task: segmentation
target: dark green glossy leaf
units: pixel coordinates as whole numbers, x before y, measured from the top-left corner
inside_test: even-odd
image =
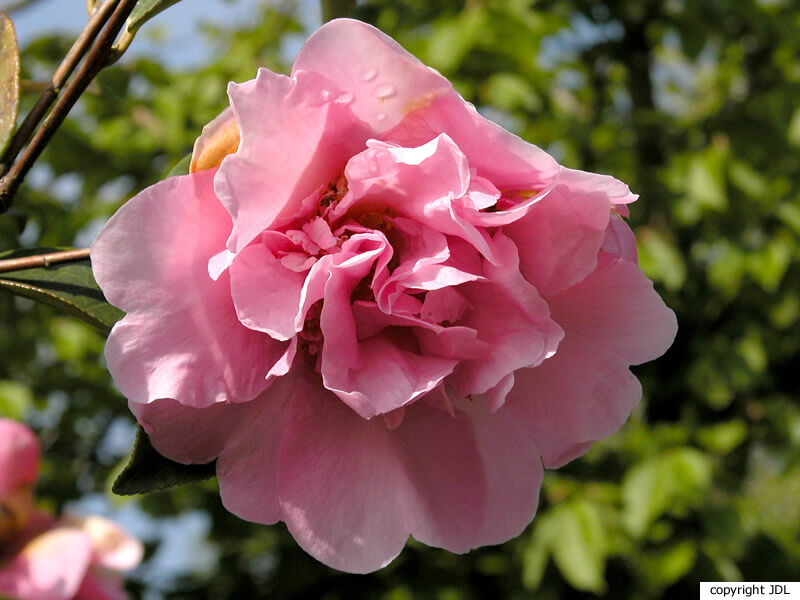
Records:
[[[0,154],[5,151],[14,129],[18,112],[19,96],[19,73],[20,67],[18,46],[15,32],[12,22],[4,13],[0,13]]]
[[[11,271],[0,272],[0,287],[16,295],[23,296],[51,306],[88,323],[107,336],[115,322],[123,317],[124,313],[107,302],[93,276],[89,259],[77,261],[66,262],[43,267],[28,268]],[[0,254],[0,260],[20,258],[55,252],[59,249],[45,248],[28,250],[18,250]]]
[[[139,426],[137,430],[137,437],[130,461],[115,481],[112,487],[114,493],[120,495],[130,495],[162,490],[181,484],[205,480],[215,476],[215,462],[200,464],[186,465],[169,460],[160,454],[154,449],[147,433]]]
[[[126,23],[126,29],[132,33],[136,31],[146,22],[164,10],[177,3],[180,0],[139,0],[129,16]]]

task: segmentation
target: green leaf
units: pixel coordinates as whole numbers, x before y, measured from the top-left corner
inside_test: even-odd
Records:
[[[483,91],[486,101],[490,104],[508,112],[520,109],[533,112],[541,110],[541,102],[532,83],[524,77],[514,73],[504,72],[499,72],[491,75],[485,83]]]
[[[749,253],[746,257],[746,266],[749,273],[766,292],[773,293],[777,290],[786,272],[794,260],[797,244],[793,235],[782,231],[773,236],[759,251]]]
[[[34,400],[33,394],[29,387],[17,382],[8,380],[0,380],[0,416],[10,418],[16,420],[24,420],[27,412],[33,406]]]
[[[648,582],[664,587],[668,586],[676,582],[690,570],[695,562],[697,554],[695,544],[689,540],[685,540],[647,553],[642,557],[640,566]]]
[[[712,452],[720,454],[726,454],[732,451],[746,439],[748,432],[747,423],[740,419],[734,419],[729,421],[719,423],[705,427],[700,428],[697,433],[697,438],[700,444]]]
[[[541,534],[543,530],[547,531],[547,523],[542,527],[536,527],[530,544],[525,548],[522,563],[522,580],[525,587],[529,589],[537,589],[541,584],[545,571],[549,554],[548,541],[545,536]],[[548,517],[542,517],[544,520]]]
[[[726,153],[716,148],[710,147],[692,158],[687,176],[687,192],[701,210],[707,209],[721,211],[727,208],[728,204],[727,192],[725,182],[725,173]]]
[[[177,3],[180,0],[139,0],[136,4],[129,16],[126,22],[126,28],[129,33],[134,33],[146,22],[164,10]]]
[[[485,33],[487,25],[487,12],[479,8],[464,10],[457,19],[439,22],[432,30],[427,38],[427,51],[425,57],[426,63],[446,73],[454,71]]]
[[[29,298],[53,307],[86,322],[104,334],[108,334],[115,323],[124,316],[123,312],[109,304],[104,297],[93,276],[89,259],[67,262],[42,267],[29,268],[4,272],[0,272],[0,289],[5,289],[13,294]],[[18,250],[0,253],[0,260],[39,255],[59,251],[51,248],[39,248],[30,250]]]
[[[15,32],[12,22],[4,13],[0,13],[0,154],[4,152],[15,128],[19,101],[19,78],[20,64],[18,46]]]
[[[565,579],[576,589],[601,593],[605,590],[604,566],[606,554],[606,532],[598,509],[594,504],[585,500],[580,499],[557,505],[553,510],[554,528],[559,533],[550,540],[554,560]]]
[[[137,430],[137,436],[130,461],[117,478],[111,488],[114,493],[120,495],[130,495],[163,490],[177,485],[209,479],[216,475],[215,466],[216,460],[210,463],[185,465],[165,458],[155,450],[146,432],[139,426]]]
[[[641,269],[652,279],[662,282],[668,290],[679,290],[683,285],[687,276],[687,269],[683,257],[673,241],[652,227],[642,227],[637,230],[637,239]]]
[[[787,137],[790,144],[791,145],[796,148],[800,147],[800,106],[794,110],[787,129]]]
[[[770,190],[769,181],[759,173],[750,165],[743,161],[732,161],[729,172],[730,179],[733,184],[748,196],[754,199],[770,198]]]
[[[704,502],[704,493],[711,483],[712,467],[708,456],[694,448],[682,447],[649,458],[633,467],[627,474],[622,484],[622,494],[625,505],[623,517],[626,528],[636,537],[642,537],[648,530],[654,521],[667,511],[679,510],[688,504]]]

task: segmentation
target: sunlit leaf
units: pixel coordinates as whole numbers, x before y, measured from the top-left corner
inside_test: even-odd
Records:
[[[666,548],[649,552],[642,557],[641,567],[648,581],[661,586],[667,586],[675,582],[685,575],[694,565],[697,553],[694,543],[688,540],[671,545]]]
[[[139,0],[129,16],[126,23],[126,29],[132,33],[136,31],[146,22],[164,10],[177,3],[180,0]]]
[[[96,331],[86,324],[66,317],[54,317],[50,323],[50,334],[54,350],[60,361],[78,363],[89,356],[102,353],[104,340]]]
[[[776,291],[787,270],[794,259],[797,243],[794,237],[787,232],[781,232],[776,235],[762,248],[757,252],[753,252],[747,255],[746,263],[749,274],[753,277],[764,290],[771,293]]]
[[[19,75],[20,67],[18,46],[15,32],[12,22],[4,13],[0,13],[0,154],[5,151],[14,129],[18,112],[19,96]]]
[[[529,111],[539,110],[541,106],[541,101],[537,95],[533,85],[523,77],[514,73],[502,72],[491,75],[484,85],[483,94],[488,103],[506,111],[512,111],[520,108]]]
[[[787,137],[790,144],[795,147],[800,147],[800,106],[794,110],[787,129]]]
[[[686,183],[688,194],[701,209],[724,210],[727,206],[727,191],[725,185],[725,153],[717,148],[711,147],[693,157],[691,161]]]
[[[684,284],[687,274],[687,270],[683,257],[676,247],[675,243],[667,238],[654,228],[642,227],[637,230],[637,242],[639,253],[640,266],[649,277],[657,281],[661,281],[669,290],[678,290]]]
[[[796,199],[795,204],[785,203],[778,206],[777,213],[783,223],[790,227],[796,234],[800,235],[800,203]]]
[[[18,382],[7,380],[0,380],[0,417],[5,417],[17,420],[23,420],[27,412],[33,405],[34,398],[30,388]]]
[[[742,419],[735,419],[730,421],[720,423],[705,427],[700,429],[697,434],[698,441],[706,448],[714,452],[721,454],[726,454],[730,452],[745,440],[748,432],[747,425]]]
[[[768,358],[767,351],[761,331],[752,325],[736,345],[736,350],[739,355],[751,370],[759,373],[764,371],[768,362]]]
[[[761,199],[769,194],[769,182],[751,166],[742,161],[734,161],[731,165],[729,175],[733,184],[750,197],[756,199]]]
[[[525,586],[530,589],[535,589],[539,587],[543,578],[549,554],[547,541],[543,535],[540,535],[542,529],[537,522],[531,542],[524,550],[522,562],[522,579]],[[547,519],[544,515],[540,520]]]
[[[554,525],[558,533],[551,541],[553,557],[561,573],[570,584],[577,589],[599,593],[605,589],[604,566],[606,551],[606,534],[597,508],[593,503],[583,500],[576,500],[556,506],[553,510]]]
[[[479,8],[462,12],[457,19],[443,22],[435,27],[428,38],[427,51],[424,58],[427,63],[444,72],[450,72],[460,63],[475,44],[485,32],[487,23],[487,13],[483,10]]]
[[[113,492],[120,495],[130,495],[162,490],[186,483],[205,480],[215,476],[215,461],[210,463],[195,465],[186,465],[172,461],[164,457],[154,449],[147,434],[142,428],[138,427],[135,445],[129,462],[117,478],[112,487]]]
[[[107,335],[114,323],[124,316],[123,312],[109,304],[105,299],[93,276],[89,260],[83,260],[56,264],[46,267],[29,268],[5,272],[0,272],[0,287],[16,295],[23,296],[51,306],[88,323],[101,332]],[[50,253],[58,250],[50,248],[40,248],[31,250],[18,250],[0,254],[0,260],[26,257]]]
[[[706,268],[708,280],[711,286],[728,298],[734,298],[740,289],[747,262],[745,253],[737,246],[724,239],[714,241],[708,249],[708,256]]]
[[[639,537],[644,535],[652,523],[667,511],[680,508],[691,502],[701,502],[703,498],[702,494],[711,483],[711,464],[707,455],[693,448],[685,447],[654,456],[633,467],[625,477],[622,487],[622,494],[625,505],[623,517],[627,529],[635,536]]]

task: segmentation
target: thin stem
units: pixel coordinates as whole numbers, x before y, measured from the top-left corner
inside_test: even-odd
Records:
[[[15,133],[4,155],[0,169],[0,173],[5,174],[21,150],[30,139],[41,120],[53,104],[65,83],[86,53],[89,47],[105,23],[120,0],[107,0],[94,13],[53,75],[49,86],[44,91]]]
[[[0,260],[0,272],[6,272],[39,267],[47,267],[56,264],[81,260],[89,258],[89,248],[55,252],[13,259]]]
[[[356,0],[321,0],[321,11],[323,23],[336,18],[349,16],[356,4]]]
[[[138,0],[120,0],[113,13],[78,72],[69,83],[51,111],[44,120],[28,146],[6,175],[0,181],[0,214],[7,210],[20,184],[57,129],[61,124],[69,111],[92,80],[106,64],[108,55],[113,43]]]

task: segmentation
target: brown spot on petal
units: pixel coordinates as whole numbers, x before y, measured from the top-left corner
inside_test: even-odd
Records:
[[[436,98],[438,94],[430,92],[420,97],[409,101],[408,101],[403,108],[403,114],[408,114],[422,108],[429,106]]]
[[[190,173],[219,166],[224,158],[228,155],[237,151],[240,141],[240,136],[235,120],[230,119],[219,127],[209,136],[205,139],[203,143],[192,156],[190,167]]]

